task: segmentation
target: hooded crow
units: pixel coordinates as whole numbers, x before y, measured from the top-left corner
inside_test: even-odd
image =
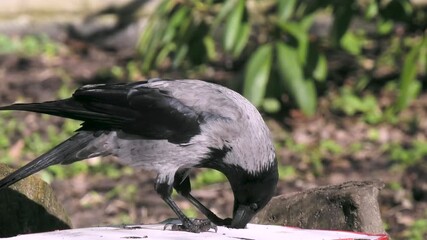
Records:
[[[137,168],[149,169],[156,172],[155,190],[181,221],[183,225],[175,225],[173,229],[195,232],[208,231],[212,224],[243,229],[256,213],[266,205],[273,196],[278,179],[277,162],[269,131],[259,112],[251,103],[239,94],[222,86],[198,80],[170,80],[152,79],[144,82],[87,85],[77,89],[71,98],[40,103],[16,104],[0,107],[0,110],[20,110],[48,114],[82,121],[81,126],[74,135],[51,150],[25,165],[0,181],[0,189],[7,187],[24,178],[54,164],[68,164],[81,160],[98,156],[115,156],[122,162]],[[189,175],[192,168],[210,168],[220,171],[227,177],[234,195],[233,217],[224,219],[220,218],[192,196]],[[202,212],[210,220],[189,220],[171,198],[173,188]]]

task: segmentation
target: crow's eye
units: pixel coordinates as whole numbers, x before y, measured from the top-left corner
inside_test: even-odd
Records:
[[[250,208],[254,211],[256,211],[258,209],[258,205],[256,203],[252,203],[250,206]]]

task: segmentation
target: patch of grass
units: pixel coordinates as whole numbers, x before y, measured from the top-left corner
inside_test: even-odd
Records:
[[[353,142],[355,143],[351,143],[348,149],[349,153],[352,154],[356,153],[362,150],[363,148],[363,144],[360,142]]]
[[[396,181],[393,181],[388,183],[388,187],[394,191],[397,191],[403,189],[403,188],[400,182]]]
[[[118,224],[122,225],[131,224],[133,223],[133,220],[129,213],[119,213],[118,217],[116,218],[114,218],[113,224]]]
[[[406,230],[404,236],[405,234],[406,239],[411,240],[423,240],[427,238],[427,219],[418,219]]]
[[[42,56],[52,57],[58,55],[60,51],[63,47],[60,43],[56,42],[51,39],[46,35],[28,35],[20,37],[12,37],[5,35],[0,35],[0,54],[15,54],[19,55],[32,57],[33,56]]]
[[[187,217],[192,218],[196,218],[198,215],[198,210],[192,206],[187,207],[189,208],[183,208],[182,210]]]
[[[10,156],[11,144],[13,144],[11,140],[11,136],[15,134],[17,132],[23,132],[24,128],[24,123],[13,118],[12,113],[7,111],[3,111],[1,112],[0,113],[0,126],[2,126],[0,129],[0,153],[1,159],[0,161],[3,163],[11,163],[12,161],[12,156]]]
[[[372,93],[367,93],[363,95],[354,88],[346,86],[340,89],[339,95],[334,98],[332,104],[333,109],[339,112],[341,112],[348,116],[360,116],[366,123],[373,124],[378,124],[382,122],[386,122],[394,124],[398,122],[398,116],[393,108],[389,107],[382,109],[379,104],[377,98]]]
[[[334,158],[339,157],[344,154],[344,150],[342,146],[336,142],[332,140],[328,139],[319,141],[319,143],[312,145],[296,143],[293,139],[287,137],[283,146],[286,149],[293,152],[298,156],[304,161],[310,164],[312,171],[314,175],[319,176],[323,174],[324,170],[323,160],[326,158]],[[291,169],[288,169],[287,172],[293,174]],[[279,172],[281,171],[279,167]],[[281,173],[284,174],[284,172]]]
[[[112,189],[108,191],[105,195],[106,199],[113,199],[117,198],[122,199],[129,202],[135,202],[137,196],[138,188],[137,184],[126,184],[120,183]]]
[[[79,174],[88,174],[90,169],[87,163],[83,161],[79,161],[81,162],[76,162],[69,165],[54,165],[45,170],[44,174],[42,175],[44,180],[47,182],[51,182],[54,179],[68,179],[73,177]]]
[[[227,180],[225,176],[220,172],[212,169],[204,169],[204,170],[197,174],[195,178],[192,181],[192,187],[195,189],[200,188],[207,185],[224,182]]]
[[[104,78],[107,79],[112,78],[117,80],[128,81],[135,81],[142,80],[144,75],[141,71],[141,62],[140,62],[136,60],[130,60],[124,66],[120,66],[118,65],[114,66],[108,70],[102,71],[98,73],[100,78]]]
[[[395,143],[389,144],[385,146],[385,152],[389,154],[390,160],[396,163],[396,164],[404,166],[404,167],[411,166],[423,160],[427,155],[427,141],[415,140],[413,142],[405,146],[399,143]]]
[[[296,171],[295,167],[287,165],[286,166],[282,164],[279,163],[278,169],[279,177],[280,180],[285,180],[294,178],[296,175]]]
[[[322,140],[319,145],[319,151],[323,154],[328,154],[326,153],[337,155],[343,153],[343,149],[341,145],[334,141],[329,139],[325,139],[327,140]]]

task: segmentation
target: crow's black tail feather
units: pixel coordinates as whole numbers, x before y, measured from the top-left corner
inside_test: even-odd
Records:
[[[67,98],[69,99],[58,100],[39,103],[21,103],[4,106],[0,107],[0,111],[5,110],[16,110],[32,112],[47,114],[51,115],[83,121],[91,121],[115,123],[119,123],[123,122],[123,117],[97,112],[88,109],[80,103],[72,98]]]
[[[3,179],[0,180],[0,189],[5,188],[17,182],[22,179],[27,177],[43,169],[55,164],[63,163],[72,162],[83,159],[82,156],[77,156],[77,153],[82,149],[87,146],[90,142],[96,138],[93,133],[81,131],[76,134],[44,154],[7,176]]]

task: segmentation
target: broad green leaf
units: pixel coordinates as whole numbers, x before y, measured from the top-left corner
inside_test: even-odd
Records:
[[[191,36],[195,27],[196,27],[193,23],[192,18],[187,16],[185,19],[184,17],[179,25],[179,26],[177,34],[177,38],[176,40],[178,45],[183,44],[185,44]]]
[[[212,28],[215,29],[223,20],[235,7],[237,3],[237,0],[226,0],[217,16],[214,20],[212,24]]]
[[[297,1],[295,0],[280,0],[282,1],[278,1],[278,13],[277,11],[278,17],[278,21],[280,22],[284,22],[288,20],[292,15],[294,11],[295,7]]]
[[[384,35],[388,34],[392,31],[394,26],[394,22],[390,20],[387,20],[380,18],[378,22],[377,20],[377,25],[376,27],[379,34]]]
[[[360,55],[361,51],[363,46],[364,40],[363,36],[359,36],[352,32],[353,31],[347,31],[341,39],[340,44],[343,49],[352,54],[357,56]]]
[[[279,100],[278,100],[275,98],[267,98],[263,101],[262,106],[263,110],[268,113],[276,113],[280,110],[281,106]]]
[[[158,30],[157,31],[153,31],[151,38],[149,38],[146,46],[145,52],[141,53],[144,55],[142,55],[144,60],[142,66],[142,70],[143,72],[147,72],[151,69],[153,62],[157,55],[157,53],[159,46],[160,41],[162,37],[163,31],[164,33],[165,24],[161,22],[155,24],[160,26],[154,26],[154,29]]]
[[[224,35],[224,48],[226,52],[231,52],[237,41],[238,37],[239,30],[241,26],[244,12],[245,8],[245,0],[238,0],[237,4],[228,17],[225,28]]]
[[[418,61],[419,70],[419,74],[424,75],[427,73],[427,41],[424,41],[424,43],[420,50],[419,57],[417,63]]]
[[[260,106],[264,98],[267,85],[271,70],[272,60],[272,44],[266,44],[259,47],[251,56],[246,67],[245,74],[245,78],[243,94],[249,100],[256,106]]]
[[[211,60],[213,60],[217,59],[217,54],[215,45],[215,41],[212,36],[208,35],[206,35],[203,40],[205,47],[207,51],[208,58]]]
[[[366,9],[365,13],[365,17],[370,20],[371,19],[377,16],[378,16],[379,8],[378,4],[376,0],[370,0]]]
[[[316,90],[313,81],[304,79],[302,67],[298,59],[298,50],[282,42],[276,43],[277,68],[282,81],[287,88],[288,92],[293,98],[298,106],[306,115],[311,116],[315,113],[317,102]]]
[[[145,54],[152,49],[153,41],[154,36],[160,31],[164,37],[165,26],[162,22],[164,17],[176,6],[177,2],[173,1],[163,0],[155,10],[154,14],[149,19],[147,25],[144,29],[143,33],[140,38],[138,42],[138,49],[141,54]],[[160,42],[155,43],[156,47],[158,46]]]
[[[334,9],[334,13],[333,11],[334,17],[333,24],[331,32],[332,42],[335,46],[339,46],[341,39],[347,31],[348,30],[354,13],[353,12],[353,8],[355,1],[353,0],[346,0],[348,1],[343,1],[336,4],[335,3]]]
[[[179,46],[178,50],[172,64],[173,67],[176,68],[181,65],[181,64],[185,58],[189,50],[189,46],[186,44]]]
[[[301,25],[297,23],[293,22],[284,22],[278,24],[281,29],[287,33],[293,36],[297,41],[298,47],[297,46],[298,56],[298,60],[301,65],[305,65],[307,60],[307,55],[309,44],[309,37],[308,32],[304,31],[301,31]]]
[[[409,105],[410,102],[415,98],[419,91],[421,86],[420,85],[416,78],[417,70],[417,63],[418,55],[422,46],[424,45],[427,40],[425,36],[423,40],[418,45],[414,46],[406,56],[404,62],[401,74],[399,79],[400,83],[399,93],[397,101],[397,110],[400,111]]]
[[[156,7],[154,14],[152,15],[156,17],[160,16],[164,16],[168,14],[178,3],[178,1],[175,1],[165,0],[161,2],[157,8]]]
[[[161,49],[156,58],[156,66],[158,66],[162,64],[169,55],[170,53],[176,49],[176,47],[175,43],[171,42],[169,43],[168,43]]]
[[[312,26],[315,19],[316,14],[313,14],[309,15],[304,16],[304,18],[299,21],[299,26],[300,26],[302,31],[306,32],[310,31],[311,26]]]
[[[153,34],[154,23],[148,23],[146,27],[145,26],[144,31],[140,38],[138,42],[138,49],[140,54],[144,54],[147,50],[147,46],[148,46],[150,41],[151,41]]]
[[[175,36],[176,30],[181,24],[184,20],[184,18],[188,18],[189,12],[190,14],[190,9],[187,7],[183,6],[178,9],[167,22],[168,22],[168,25],[165,31],[164,36],[162,40],[162,44],[166,44],[172,41]]]
[[[232,53],[233,57],[237,57],[240,56],[241,53],[247,44],[250,36],[251,27],[249,23],[250,22],[244,22],[240,27],[238,36],[239,36],[235,45]]]
[[[328,68],[326,56],[323,54],[319,54],[317,64],[312,74],[315,79],[319,81],[323,81],[326,79],[328,71]]]

